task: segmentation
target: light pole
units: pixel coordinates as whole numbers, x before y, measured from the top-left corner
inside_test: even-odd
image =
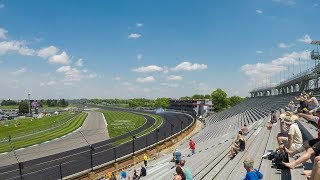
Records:
[[[29,91],[28,96],[29,103],[28,104],[29,116],[31,116],[31,106],[30,97],[31,93]]]

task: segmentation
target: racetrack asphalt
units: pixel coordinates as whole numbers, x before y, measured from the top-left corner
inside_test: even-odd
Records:
[[[17,156],[20,161],[26,161],[43,157],[62,152],[85,146],[99,142],[109,139],[108,131],[106,125],[105,120],[102,113],[92,111],[88,111],[88,115],[81,128],[76,131],[57,139],[44,143],[37,145],[32,146],[16,151]],[[18,163],[14,156],[13,152],[8,152],[10,153],[0,155],[0,167],[3,166]]]

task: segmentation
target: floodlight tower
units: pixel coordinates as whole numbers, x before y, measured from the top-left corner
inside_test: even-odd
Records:
[[[30,97],[31,93],[29,91],[28,93],[28,97],[29,103],[28,104],[29,116],[31,116],[31,103],[30,105],[31,101],[30,103]]]
[[[318,77],[319,79],[320,70],[319,63],[318,64],[317,61],[319,62],[320,59],[320,55],[319,51],[320,41],[318,40],[313,40],[311,43],[312,45],[316,45],[317,47],[317,49],[316,50],[312,50],[310,54],[311,55],[311,59],[315,61],[315,70],[317,73],[317,81],[316,79],[315,87],[318,88]]]

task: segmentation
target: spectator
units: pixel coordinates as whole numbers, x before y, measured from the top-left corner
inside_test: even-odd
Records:
[[[134,173],[132,177],[133,180],[139,180],[140,178],[139,174],[137,173],[136,169],[134,169]]]
[[[239,150],[239,140],[236,140],[232,146],[230,152],[229,156],[231,159],[235,157]]]
[[[195,153],[195,142],[190,138],[189,142],[189,146],[191,151],[191,155],[194,155]]]
[[[302,95],[297,98],[295,99],[299,101],[299,106],[297,110],[299,113],[308,113],[308,108],[307,110],[308,106],[308,101],[307,103],[308,96],[306,95]]]
[[[145,154],[144,153],[143,160],[144,158],[144,164],[146,168],[147,166],[148,156]]]
[[[284,141],[286,141],[288,137],[288,132],[289,130],[287,126],[285,125],[284,120],[285,119],[292,116],[291,112],[287,111],[286,113],[280,114],[280,133],[278,133],[277,138],[278,146],[282,145]]]
[[[143,177],[147,175],[146,168],[142,166],[141,165],[140,176],[141,177]]]
[[[319,180],[320,178],[320,156],[316,156],[318,157],[315,157],[312,171],[304,171],[304,174],[308,177],[306,178],[310,178],[312,180]]]
[[[263,178],[263,174],[256,169],[253,168],[254,164],[254,160],[251,158],[247,158],[243,161],[244,167],[245,168],[247,172],[245,177],[244,180],[258,180]]]
[[[296,120],[299,118],[297,116],[293,115],[291,116],[286,116],[286,117],[283,121],[285,126],[288,127],[285,129],[288,129],[288,133],[287,135],[282,137],[277,137],[281,140],[278,141],[282,144],[279,144],[279,148],[282,152],[285,148],[291,149],[290,150],[294,151],[302,147],[303,145],[303,141],[301,132],[297,123],[296,124]]]
[[[180,166],[181,165],[183,171],[186,178],[186,180],[192,180],[193,178],[192,174],[190,170],[186,165],[185,167],[185,163],[186,161],[185,160],[181,160]]]
[[[317,116],[308,115],[304,114],[299,114],[300,117],[304,117],[306,120],[315,122],[317,124],[318,130],[318,138],[310,140],[305,142],[302,147],[294,151],[288,150],[290,149],[285,149],[287,153],[291,156],[292,156],[297,153],[303,152],[306,148],[306,153],[301,156],[296,160],[292,162],[286,163],[282,163],[286,166],[292,169],[293,169],[298,165],[307,161],[312,155],[319,156],[320,154],[320,123],[319,119],[320,115],[320,109],[316,110]]]
[[[297,108],[296,107],[293,101],[290,101],[287,107],[285,107],[286,111],[290,111],[295,113]]]
[[[244,124],[244,125],[241,129],[243,135],[246,136],[249,132],[249,130],[246,124]]]
[[[121,179],[126,179],[127,178],[127,174],[123,169],[121,172]]]
[[[275,111],[271,111],[271,118],[270,123],[272,124],[277,123],[277,119]]]
[[[112,174],[110,178],[110,180],[117,180],[115,175],[113,171]]]
[[[317,98],[313,96],[307,100],[308,104],[308,108],[310,116],[311,115],[313,115],[319,107],[319,103],[317,99],[315,99]],[[310,96],[313,94],[310,92],[309,95]]]
[[[181,153],[177,148],[176,151],[174,153],[175,161],[175,165],[178,165],[180,163],[181,159]]]
[[[186,180],[186,178],[182,169],[180,166],[178,166],[177,165],[176,170],[177,175],[176,173],[173,180]]]

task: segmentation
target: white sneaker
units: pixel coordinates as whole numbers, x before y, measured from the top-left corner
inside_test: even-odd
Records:
[[[269,152],[265,154],[261,157],[264,159],[268,157],[269,154],[270,156],[271,152]]]

